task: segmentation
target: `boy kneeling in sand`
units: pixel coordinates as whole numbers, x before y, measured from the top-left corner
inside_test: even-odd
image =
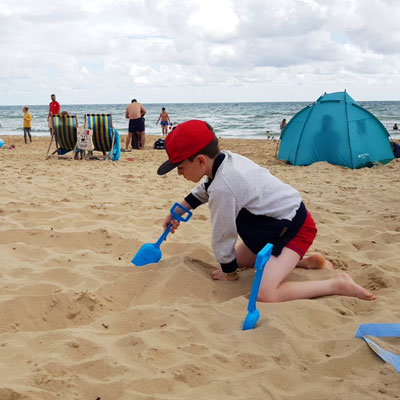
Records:
[[[158,174],[162,175],[177,167],[178,173],[186,179],[196,183],[205,178],[181,203],[185,208],[194,209],[208,201],[212,226],[212,246],[216,260],[221,264],[221,269],[212,273],[212,279],[233,281],[239,278],[236,268],[254,266],[257,253],[268,243],[274,244],[272,255],[265,268],[258,296],[258,301],[269,302],[279,302],[297,299],[304,299],[330,295],[342,295],[356,297],[366,300],[375,300],[374,295],[354,282],[348,274],[342,273],[335,277],[327,280],[299,282],[286,282],[285,280],[295,267],[311,269],[333,268],[333,265],[320,254],[304,256],[312,244],[317,232],[313,219],[303,203],[299,192],[289,185],[282,182],[268,171],[245,157],[228,151],[220,151],[217,138],[211,126],[201,120],[191,120],[180,124],[167,136],[165,143],[169,159],[159,167]],[[172,220],[171,232],[178,228],[179,224],[170,213],[163,222],[164,230]],[[243,242],[235,247],[238,234]]]

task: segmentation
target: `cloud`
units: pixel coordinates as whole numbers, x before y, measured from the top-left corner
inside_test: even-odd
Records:
[[[277,1],[241,0],[109,0],[69,1],[67,8],[64,2],[39,0],[35,2],[3,0],[0,7],[0,101],[4,104],[46,104],[50,92],[57,92],[64,103],[110,102],[127,102],[134,94],[144,102],[175,101],[244,101],[305,100],[310,99],[336,85],[336,90],[341,90],[345,85],[369,99],[374,99],[380,85],[379,95],[391,99],[397,98],[400,87],[396,57],[400,50],[399,8],[395,0],[338,0],[332,5],[322,0],[285,0]]]
[[[279,2],[270,1],[262,2],[255,0],[250,0],[243,2],[236,2],[237,8],[241,16],[240,35],[244,37],[267,37],[271,38],[290,37],[301,35],[318,30],[323,28],[328,18],[329,10],[327,6],[322,2],[309,1],[305,0],[282,0]]]
[[[201,0],[203,1],[194,2],[194,11],[189,16],[187,22],[189,29],[195,30],[197,35],[214,40],[227,40],[232,39],[235,35],[239,20],[239,19],[233,7],[232,1],[228,0],[222,0],[218,1],[212,0]]]

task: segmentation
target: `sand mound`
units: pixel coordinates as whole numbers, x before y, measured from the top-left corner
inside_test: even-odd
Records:
[[[44,160],[48,139],[34,137],[34,144],[25,146],[20,138],[8,137],[5,144],[16,144],[16,150],[1,150],[0,221],[1,280],[0,293],[0,340],[0,400],[107,399],[283,399],[287,400],[386,399],[400,398],[399,376],[390,365],[384,363],[354,334],[359,324],[375,322],[399,322],[400,261],[398,256],[400,224],[399,191],[399,163],[354,171],[320,162],[306,168],[289,166],[273,158],[276,142],[222,140],[222,147],[241,153],[266,166],[280,178],[300,191],[319,228],[319,234],[312,250],[321,252],[336,265],[333,271],[294,271],[289,280],[325,279],[343,270],[376,294],[376,302],[365,302],[354,298],[334,297],[277,304],[258,304],[261,316],[257,329],[241,332],[254,271],[241,270],[241,279],[234,283],[213,281],[209,274],[217,267],[210,246],[210,222],[207,207],[198,208],[190,222],[184,225],[162,245],[163,257],[158,264],[135,268],[129,261],[143,243],[154,242],[162,232],[161,223],[172,204],[190,191],[192,184],[173,173],[163,177],[156,177],[156,168],[165,158],[165,152],[150,150],[123,154],[120,162]],[[398,340],[380,341],[398,352]]]

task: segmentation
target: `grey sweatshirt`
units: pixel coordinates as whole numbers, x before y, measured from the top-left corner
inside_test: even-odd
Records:
[[[216,166],[216,170],[211,180],[207,177],[199,185],[195,187],[186,199],[193,208],[208,201],[211,216],[212,230],[212,247],[216,259],[221,265],[231,263],[236,259],[235,246],[238,235],[236,220],[242,209],[256,216],[270,217],[270,221],[279,220],[292,221],[301,203],[301,196],[299,192],[289,185],[282,182],[270,173],[268,169],[262,167],[245,157],[228,151],[223,151],[224,157],[221,164]]]

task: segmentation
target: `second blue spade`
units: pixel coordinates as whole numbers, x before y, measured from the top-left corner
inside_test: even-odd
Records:
[[[148,243],[141,246],[141,247],[133,258],[131,262],[136,266],[143,266],[152,263],[156,263],[160,261],[162,257],[162,253],[160,247],[162,243],[166,238],[170,231],[172,224],[170,223],[165,230],[158,240],[154,244]],[[188,221],[192,215],[192,212],[177,202],[171,207],[170,211],[173,216],[173,220],[184,222]],[[177,207],[183,211],[183,214],[181,215],[176,211]],[[182,216],[188,214],[184,217]]]
[[[256,303],[258,295],[260,285],[265,267],[272,253],[273,245],[268,243],[257,255],[255,266],[255,275],[253,279],[253,282],[247,308],[248,312],[245,318],[243,325],[242,330],[248,330],[254,328],[260,316],[260,312],[256,307]]]

